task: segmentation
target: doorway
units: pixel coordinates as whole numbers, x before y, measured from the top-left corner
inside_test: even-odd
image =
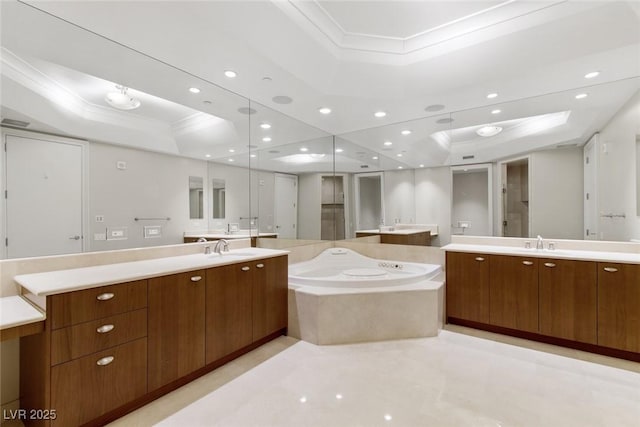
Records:
[[[15,258],[67,254],[83,252],[85,248],[83,228],[84,204],[83,190],[84,176],[83,163],[86,145],[82,142],[46,136],[22,136],[5,134],[6,204],[6,237],[5,242],[7,258]]]
[[[298,189],[298,177],[294,175],[282,174],[275,174],[274,195],[275,202],[274,211],[276,232],[278,233],[278,238],[297,239],[297,211]]]
[[[330,176],[321,176],[322,185],[321,190],[321,240],[341,240],[345,239],[345,183],[344,176],[339,176],[334,175]]]
[[[597,168],[598,138],[598,134],[595,134],[583,148],[584,183],[584,240],[598,240],[598,224],[599,220],[597,200]]]
[[[529,237],[529,225],[530,221],[529,216],[529,158],[524,158],[501,163],[501,168],[502,220],[502,236],[507,237]]]
[[[380,225],[385,223],[384,212],[384,182],[382,173],[368,173],[366,174],[359,174],[355,175],[356,210],[355,214],[356,224],[356,231],[378,229]]]

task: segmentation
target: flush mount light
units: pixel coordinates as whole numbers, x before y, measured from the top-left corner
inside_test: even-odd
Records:
[[[480,136],[485,137],[489,137],[494,136],[498,134],[503,130],[502,127],[497,126],[487,125],[476,130],[476,133]]]
[[[304,147],[300,148],[300,151],[303,152],[307,152],[308,150],[308,148]]]
[[[262,141],[265,142],[271,142],[272,140],[272,138],[270,137],[266,137],[262,138]]]
[[[128,94],[128,88],[121,85],[115,85],[117,91],[107,93],[105,97],[105,101],[110,105],[115,108],[123,110],[130,110],[138,108],[142,104],[139,100],[133,97]]]
[[[501,112],[501,110],[499,109],[495,109],[491,111],[491,114],[500,114]]]
[[[585,93],[582,93],[575,96],[576,99],[583,99],[587,97],[589,95]]]
[[[190,92],[195,94],[200,93],[200,89],[195,87],[193,87],[189,88],[189,90]]]
[[[386,141],[382,144],[385,146],[391,146],[393,143],[390,141]]]
[[[337,153],[342,153],[344,150],[340,148],[338,148],[334,151]]]
[[[601,73],[598,71],[592,71],[594,72],[590,72],[584,75],[584,78],[589,79],[591,79],[596,77]]]
[[[489,99],[493,99],[497,97],[499,95],[496,93],[490,93],[485,96]]]
[[[379,112],[375,112],[374,115],[377,118],[382,118],[386,116],[386,112],[382,111],[377,111]]]
[[[237,74],[235,71],[231,70],[225,70],[224,73],[225,76],[229,78],[234,78],[238,75]]]
[[[405,135],[409,135],[413,132],[410,130],[402,130],[401,133],[402,135],[407,136]]]
[[[327,115],[331,113],[333,111],[330,108],[326,107],[322,107],[321,109],[320,107],[318,111],[322,114]]]
[[[260,126],[262,129],[269,129],[271,128],[271,124],[267,123],[264,123],[260,124]]]

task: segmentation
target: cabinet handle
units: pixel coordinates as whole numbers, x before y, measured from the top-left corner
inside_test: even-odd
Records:
[[[262,263],[260,263],[255,266],[258,268],[264,268],[264,264]]]
[[[106,356],[108,357],[104,357],[98,360],[96,363],[99,366],[104,366],[108,365],[114,361],[114,356]]]
[[[189,279],[193,282],[197,282],[201,280],[203,278],[200,276],[193,276]]]
[[[613,273],[618,271],[618,269],[613,267],[604,267],[604,271]]]
[[[250,267],[249,266],[245,266],[240,269],[243,271],[249,271],[250,269]]]
[[[556,266],[556,264],[554,263],[548,262],[543,264],[547,267],[551,267],[552,268]]]
[[[533,263],[532,261],[522,261],[522,264],[526,266],[530,266],[534,264]]]
[[[96,329],[97,333],[103,334],[111,331],[116,327],[112,324],[106,324],[102,326],[101,326]]]
[[[111,299],[114,298],[115,294],[113,293],[104,293],[97,296],[97,300],[102,301],[106,301]]]
[[[481,257],[476,257],[475,260],[481,262],[485,260],[485,258]]]

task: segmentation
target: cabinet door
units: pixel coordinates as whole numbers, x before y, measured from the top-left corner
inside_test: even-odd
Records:
[[[205,358],[205,270],[149,279],[148,319],[149,365],[149,391],[153,390],[184,376],[204,366]]]
[[[253,288],[253,341],[256,341],[274,332],[287,327],[288,311],[288,256],[271,258],[251,263],[255,270]]]
[[[489,256],[481,254],[446,252],[446,303],[447,317],[451,317],[485,323],[489,323]]]
[[[598,345],[634,352],[640,352],[640,265],[604,263],[598,263]]]
[[[532,258],[492,255],[490,259],[490,324],[523,331],[538,332],[538,259]]]
[[[256,270],[251,263],[243,263],[207,269],[206,306],[206,364],[211,363],[227,355],[252,343],[252,288],[253,276]]]
[[[539,301],[540,333],[551,336],[593,344],[597,344],[597,271],[595,262],[552,259],[541,259],[539,267]]]

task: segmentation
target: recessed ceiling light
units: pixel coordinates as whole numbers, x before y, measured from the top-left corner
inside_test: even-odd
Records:
[[[427,112],[435,112],[443,110],[446,107],[443,105],[439,104],[436,104],[432,105],[426,106],[424,110]]]
[[[228,161],[230,162],[234,162],[234,159],[229,158]]]
[[[455,120],[452,118],[442,118],[437,120],[436,123],[441,124],[448,124],[453,122]]]
[[[122,110],[130,110],[138,108],[142,103],[137,99],[128,94],[128,88],[121,85],[115,85],[117,91],[109,92],[105,97],[105,101],[110,105],[115,108]]]
[[[262,138],[262,141],[265,142],[271,142],[272,140],[272,138],[270,137],[266,137]]]
[[[391,146],[393,143],[390,141],[385,141],[383,145],[387,146]]]
[[[424,164],[420,164],[419,167],[422,168],[424,167]]]
[[[234,78],[238,75],[237,74],[235,71],[231,70],[225,70],[224,73],[225,76],[229,78]]]
[[[379,112],[375,112],[374,115],[377,118],[382,118],[386,116],[386,112],[382,111],[377,111]]]
[[[496,98],[499,95],[496,93],[489,93],[488,95],[487,93],[487,98],[490,99]]]
[[[235,151],[235,149],[230,149],[228,150],[230,153],[234,153]]]
[[[575,96],[576,99],[583,99],[587,97],[589,95],[585,93],[582,93]]]
[[[485,137],[489,137],[494,136],[498,134],[502,131],[502,128],[498,126],[488,125],[478,129],[476,132],[479,136]]]
[[[384,417],[385,420],[388,421],[392,420],[392,416],[389,414],[385,414]]]
[[[343,395],[341,394],[336,394],[335,398],[336,396],[336,400],[337,399],[339,400],[343,398]]]
[[[254,109],[247,107],[242,107],[236,110],[242,114],[251,115],[256,113],[258,111]]]
[[[372,159],[374,160],[378,160],[378,156],[373,156]]]
[[[402,129],[401,134],[407,136],[405,135],[409,135],[413,132],[410,130],[403,130]]]
[[[598,71],[592,71],[594,72],[590,72],[584,75],[584,78],[589,79],[591,79],[596,77],[601,73]]]
[[[342,153],[344,150],[340,148],[338,148],[334,150],[336,151],[334,152],[338,153]]]
[[[495,109],[491,111],[491,114],[500,114],[501,112],[501,110],[499,109]]]
[[[210,154],[206,154],[205,156],[206,158],[210,158],[212,156]]]
[[[267,82],[271,82],[272,80],[272,78],[268,76],[266,76],[262,78],[262,81]]]
[[[333,111],[330,108],[326,107],[322,107],[321,109],[320,107],[318,111],[322,114],[326,115],[331,113]]]
[[[262,129],[269,129],[271,128],[271,124],[267,123],[264,123],[260,124],[260,126]]]
[[[300,151],[303,152],[307,152],[308,150],[308,148],[304,147],[300,148]]]
[[[193,87],[189,88],[189,90],[190,92],[195,94],[200,93],[200,89],[195,87]]]
[[[255,154],[250,154],[250,157],[253,158],[254,158],[258,156]]]
[[[299,400],[301,403],[305,403],[307,400],[308,399],[304,396],[299,399]]]
[[[398,166],[398,169],[403,169],[403,166]]]
[[[404,156],[400,153],[399,153],[395,156],[400,157]]]
[[[293,100],[291,97],[282,95],[277,95],[279,96],[274,96],[272,99],[273,102],[279,104],[285,104],[283,105],[289,104],[293,102]]]
[[[212,101],[208,100],[205,100],[204,99],[203,104],[210,105],[212,104]]]

